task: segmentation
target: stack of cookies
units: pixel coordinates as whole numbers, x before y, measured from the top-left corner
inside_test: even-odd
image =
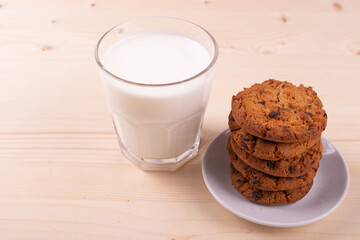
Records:
[[[231,178],[233,186],[246,198],[257,203],[269,205],[289,204],[298,201],[306,195],[312,186],[322,154],[321,134],[325,129],[327,121],[327,115],[319,98],[312,88],[301,85],[297,87],[290,83],[270,79],[260,84],[256,84],[232,97],[232,104],[228,122],[231,133],[227,146],[228,155],[231,162]]]

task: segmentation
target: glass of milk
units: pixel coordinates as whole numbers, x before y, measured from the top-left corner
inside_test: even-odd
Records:
[[[211,88],[214,68],[218,53],[217,45],[213,37],[203,28],[192,23],[179,19],[160,17],[150,17],[130,21],[112,28],[102,36],[96,47],[95,55],[100,74],[111,111],[113,121],[122,153],[137,166],[144,170],[175,170],[197,155],[199,146],[202,123]]]

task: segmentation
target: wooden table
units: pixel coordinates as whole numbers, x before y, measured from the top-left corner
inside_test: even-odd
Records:
[[[104,1],[48,1],[42,0],[22,1],[0,0],[0,239],[62,239],[148,239],[165,240],[197,239],[360,239],[360,36],[360,1],[354,0],[250,1],[191,0],[175,1],[158,0]],[[246,87],[269,78],[274,78],[313,86],[324,103],[329,119],[325,135],[342,153],[350,169],[351,182],[348,194],[340,207],[321,221],[302,227],[281,229],[262,226],[248,222],[227,211],[210,195],[202,179],[201,164],[204,151],[214,137],[226,128],[231,96]],[[94,47],[101,35],[112,26],[130,19],[154,15],[180,17],[199,24],[210,31],[218,41],[220,52],[214,84],[204,123],[200,155],[175,173],[147,172],[140,171],[121,155],[104,96],[94,58]]]

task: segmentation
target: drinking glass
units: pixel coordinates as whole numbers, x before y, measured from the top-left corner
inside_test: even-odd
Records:
[[[214,68],[218,54],[218,48],[214,38],[202,27],[187,21],[173,18],[161,17],[150,17],[130,21],[112,28],[101,37],[96,47],[95,54],[96,61],[110,109],[120,148],[123,154],[138,167],[143,170],[159,170],[174,171],[197,155],[199,147],[201,130],[204,115],[210,93]],[[174,34],[188,38],[198,43],[208,52],[211,59],[206,67],[189,78],[174,82],[169,79],[169,83],[141,83],[119,77],[103,65],[103,57],[106,51],[113,45],[126,38],[142,33],[165,33]],[[138,71],[142,71],[140,65]]]

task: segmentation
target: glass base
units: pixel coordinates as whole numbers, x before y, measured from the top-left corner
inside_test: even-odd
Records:
[[[200,132],[199,130],[195,143],[185,152],[179,156],[175,158],[161,159],[155,159],[143,158],[136,155],[129,150],[122,142],[120,138],[118,139],[122,154],[130,160],[133,164],[139,168],[144,171],[175,171],[186,163],[197,155],[199,147],[200,141]]]

